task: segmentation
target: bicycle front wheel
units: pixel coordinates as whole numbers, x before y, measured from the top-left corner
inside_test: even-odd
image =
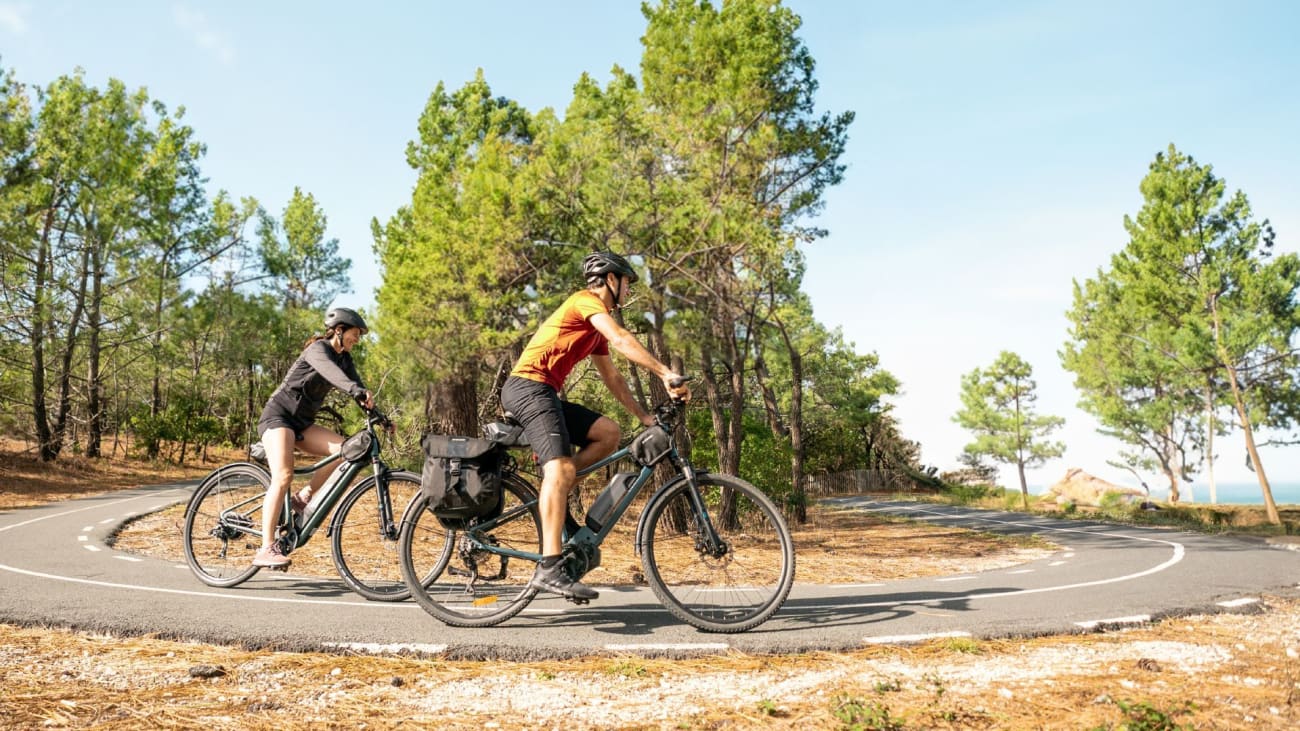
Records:
[[[430,511],[425,496],[418,497],[404,519],[399,538],[399,553],[403,578],[417,603],[431,615],[448,625],[458,627],[482,627],[496,625],[518,614],[537,594],[529,585],[537,561],[498,553],[504,550],[539,556],[541,547],[541,523],[536,494],[527,483],[511,475],[503,484],[503,503],[501,516],[467,532],[449,529]],[[434,582],[423,582],[425,575],[418,567],[431,565],[429,555],[447,545],[449,541],[453,544],[450,559]]]
[[[748,630],[769,619],[783,604],[793,585],[794,555],[791,534],[775,504],[756,487],[740,479],[724,475],[703,474],[698,477],[698,488],[721,544],[717,550],[708,550],[702,519],[691,500],[689,483],[683,480],[655,497],[646,509],[642,565],[649,584],[666,608],[677,618],[706,632],[733,633]]]
[[[398,556],[398,531],[404,511],[420,493],[420,477],[409,471],[387,473],[388,494],[394,523],[390,526],[381,525],[377,482],[373,476],[361,482],[343,498],[331,525],[333,559],[339,575],[351,589],[365,598],[376,601],[402,601],[411,596],[402,579]],[[452,547],[446,542],[440,555],[436,553],[423,572],[427,583],[443,569]]]
[[[269,474],[253,464],[235,464],[220,468],[207,477],[196,489],[186,509],[183,540],[186,559],[194,574],[205,584],[218,587],[233,587],[252,577],[260,569],[252,564],[253,555],[260,549],[263,500],[270,483]]]

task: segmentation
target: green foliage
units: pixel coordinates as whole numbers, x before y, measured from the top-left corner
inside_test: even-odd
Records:
[[[1120,724],[1113,726],[1107,724],[1096,729],[1113,729],[1117,731],[1189,731],[1195,728],[1192,723],[1178,724],[1175,719],[1179,716],[1193,714],[1196,706],[1190,701],[1185,701],[1181,706],[1163,710],[1145,701],[1114,700],[1125,718]]]
[[[1169,481],[1171,501],[1176,501],[1178,479],[1189,479],[1198,467],[1197,454],[1223,421],[1214,415],[1226,407],[1234,411],[1250,452],[1255,424],[1284,429],[1295,425],[1300,411],[1300,354],[1291,347],[1300,331],[1300,256],[1273,253],[1273,232],[1267,221],[1256,222],[1244,193],[1227,194],[1225,182],[1172,145],[1156,157],[1141,185],[1145,205],[1134,217],[1124,218],[1130,241],[1095,278],[1075,286],[1071,336],[1060,356],[1065,367],[1075,373],[1083,408],[1096,415],[1107,430],[1135,447],[1124,459],[1133,471],[1159,469]]]
[[[286,307],[301,309],[315,309],[328,305],[339,292],[349,289],[348,274],[352,261],[338,256],[338,239],[325,239],[327,218],[311,194],[305,194],[296,186],[279,223],[263,212],[260,217],[258,232],[260,243],[259,251],[270,278],[269,291],[281,293]]]
[[[963,406],[953,420],[976,434],[976,440],[965,447],[965,452],[973,457],[987,456],[996,461],[1017,466],[1020,473],[1022,494],[1028,496],[1024,474],[1024,468],[1041,464],[1047,459],[1061,455],[1065,448],[1063,443],[1048,441],[1046,437],[1065,423],[1060,417],[1036,415],[1033,408],[1037,399],[1036,386],[1030,365],[1014,353],[1003,351],[988,369],[977,369],[963,377],[961,397]]]
[[[887,705],[841,694],[833,700],[832,714],[841,724],[840,728],[846,731],[900,731],[906,727],[903,720],[892,715]]]

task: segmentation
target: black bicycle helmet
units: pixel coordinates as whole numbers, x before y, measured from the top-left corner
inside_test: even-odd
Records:
[[[343,325],[347,327],[353,327],[368,331],[367,325],[357,312],[349,308],[337,307],[329,310],[325,316],[324,325],[327,330],[335,327],[339,325]]]
[[[602,279],[606,274],[611,273],[629,278],[629,283],[635,283],[639,278],[635,271],[628,261],[619,255],[609,252],[595,252],[585,257],[583,261],[583,270],[584,276],[589,283]]]

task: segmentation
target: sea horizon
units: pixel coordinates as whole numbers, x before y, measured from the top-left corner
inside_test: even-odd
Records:
[[[1260,505],[1264,503],[1261,487],[1256,481],[1243,482],[1235,481],[1217,483],[1214,504],[1233,505]],[[1270,487],[1275,505],[1300,505],[1300,481],[1270,481]],[[1181,503],[1211,504],[1209,487],[1208,483],[1198,481],[1190,484],[1179,485]],[[1168,500],[1168,485],[1150,484],[1151,500],[1163,502]],[[1050,485],[1043,485],[1030,492],[1041,494],[1047,490]]]

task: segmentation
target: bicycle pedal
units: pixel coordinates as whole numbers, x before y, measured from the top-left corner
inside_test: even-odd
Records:
[[[567,597],[567,600],[572,603],[579,606],[588,605],[591,601],[588,599],[573,597]]]
[[[268,570],[283,573],[287,573],[289,566],[287,563],[286,565],[271,567],[266,567]]]

